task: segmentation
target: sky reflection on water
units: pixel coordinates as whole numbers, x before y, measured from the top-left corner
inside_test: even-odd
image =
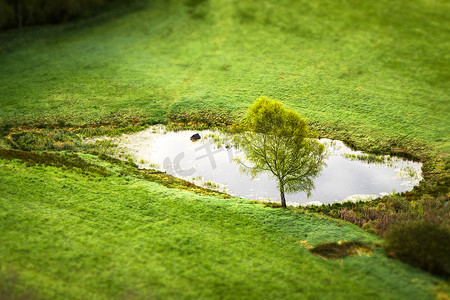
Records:
[[[210,181],[218,184],[218,189],[243,198],[274,201],[280,201],[276,181],[266,174],[254,179],[241,173],[238,164],[231,160],[238,155],[243,155],[233,148],[217,147],[209,140],[204,138],[193,143],[189,138],[198,131],[186,131],[162,133],[153,133],[154,129],[150,128],[141,132],[122,136],[119,141],[119,147],[133,155],[137,164],[142,168],[156,167],[170,174],[201,185]],[[387,164],[375,164],[346,158],[341,154],[362,154],[362,152],[352,150],[339,141],[334,141],[323,139],[321,141],[329,146],[331,153],[327,161],[327,165],[315,181],[315,188],[309,200],[304,192],[286,194],[287,204],[294,205],[312,203],[316,204],[337,202],[349,199],[363,199],[374,198],[393,191],[402,192],[410,190],[421,181],[421,164],[393,157]],[[199,132],[203,138],[210,132]]]

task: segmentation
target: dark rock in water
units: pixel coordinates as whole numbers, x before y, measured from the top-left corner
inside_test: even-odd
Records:
[[[195,141],[201,139],[200,135],[197,133],[193,135],[192,135],[190,139],[193,141]]]

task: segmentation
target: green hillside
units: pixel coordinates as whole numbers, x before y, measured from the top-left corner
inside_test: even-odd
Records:
[[[75,164],[71,171],[52,166],[26,166],[23,162],[0,160],[0,187],[2,194],[0,205],[0,293],[7,299],[37,298],[50,299],[251,299],[345,299],[351,298],[390,299],[431,299],[436,292],[438,280],[417,269],[387,258],[382,250],[373,244],[381,240],[353,225],[307,214],[294,215],[288,211],[276,210],[241,199],[226,199],[216,196],[204,196],[165,187],[130,174],[121,176],[127,167],[98,160],[94,156],[82,155],[82,159],[91,165],[91,171],[84,171],[75,163],[81,161],[68,154],[64,159]],[[360,241],[368,244],[375,252],[370,255],[358,255],[336,260],[327,260],[309,253],[303,243],[314,246],[322,242],[335,242],[345,240]]]
[[[340,139],[365,150],[410,156],[424,162],[424,180],[411,194],[393,196],[387,200],[348,208],[349,216],[360,219],[364,212],[376,212],[388,222],[398,217],[433,217],[447,227],[450,215],[448,203],[450,134],[450,54],[450,2],[441,0],[382,1],[206,0],[144,0],[118,1],[107,4],[101,13],[58,25],[45,25],[0,32],[0,299],[381,299],[449,299],[448,281],[387,257],[381,238],[347,222],[299,209],[277,209],[207,191],[161,174],[138,171],[133,165],[111,160],[99,154],[100,150],[81,145],[80,135],[113,134],[140,129],[149,124],[230,123],[243,115],[256,98],[263,96],[279,100],[300,113],[323,136]],[[360,241],[374,252],[333,260],[313,255],[309,250],[320,243]],[[368,214],[365,230],[376,232],[377,222]],[[318,206],[317,211],[334,216],[327,209]]]
[[[262,95],[281,100],[296,109],[310,121],[350,131],[357,135],[366,135],[425,143],[440,151],[449,152],[449,60],[450,4],[446,1],[377,1],[373,2],[349,1],[276,1],[218,1],[187,1],[186,6],[180,1],[136,1],[125,7],[114,7],[98,17],[65,25],[8,32],[1,35],[0,82],[1,119],[22,121],[30,118],[53,122],[57,117],[72,125],[92,123],[113,118],[144,116],[152,122],[163,122],[168,113],[183,110],[209,109],[242,112],[256,98]]]

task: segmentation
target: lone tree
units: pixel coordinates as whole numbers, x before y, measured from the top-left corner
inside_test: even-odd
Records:
[[[285,109],[280,102],[263,97],[261,97],[251,106],[245,120],[238,127],[238,133],[235,140],[251,166],[247,166],[243,159],[237,159],[241,164],[241,171],[255,177],[261,173],[268,173],[274,176],[278,182],[278,188],[280,193],[282,206],[286,207],[285,193],[305,191],[309,197],[314,187],[314,180],[324,167],[327,154],[324,145],[316,141],[317,134],[309,129],[307,124],[299,114],[292,110]]]

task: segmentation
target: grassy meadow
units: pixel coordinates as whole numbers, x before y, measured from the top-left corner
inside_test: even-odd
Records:
[[[315,4],[305,1],[251,1],[212,1],[170,1],[134,1],[124,7],[114,7],[97,17],[59,26],[46,26],[9,32],[0,35],[0,92],[2,104],[1,119],[16,123],[32,122],[78,125],[139,117],[151,122],[164,122],[167,115],[203,109],[239,115],[258,97],[262,95],[280,100],[296,110],[310,121],[335,130],[345,130],[362,139],[389,139],[402,144],[412,142],[448,153],[449,149],[449,38],[450,23],[447,17],[450,7],[447,1],[399,1],[395,2],[325,1]]]
[[[378,199],[369,206],[386,208],[384,215],[408,209],[423,217],[426,200],[439,199],[439,222],[450,225],[449,196],[450,76],[450,2],[441,0],[379,1],[207,0],[135,0],[111,2],[100,14],[58,25],[45,25],[0,32],[0,299],[407,299],[450,299],[448,280],[387,257],[383,239],[348,222],[325,216],[327,208],[316,208],[314,212],[291,208],[283,210],[205,190],[162,174],[140,171],[132,164],[109,159],[99,154],[102,150],[83,145],[81,137],[136,131],[150,124],[199,125],[228,125],[243,116],[251,103],[262,95],[279,100],[300,113],[321,136],[341,139],[353,146],[374,152],[401,154],[424,162],[424,182],[409,195],[393,195],[410,204]],[[338,259],[329,259],[312,254],[311,249],[325,242],[360,242],[370,248],[369,254],[357,249],[357,254]]]
[[[308,213],[293,214],[288,211],[274,209],[240,199],[225,199],[219,196],[208,196],[165,187],[129,172],[126,165],[100,160],[95,156],[66,154],[59,157],[74,164],[70,170],[64,170],[51,164],[34,166],[15,160],[0,160],[0,186],[2,190],[0,240],[0,291],[9,299],[24,297],[31,299],[154,299],[246,299],[315,298],[346,299],[351,298],[392,299],[432,299],[432,294],[443,293],[438,280],[419,270],[386,257],[383,250],[377,247],[381,240],[349,223],[336,221]],[[314,246],[323,242],[335,242],[344,240],[359,241],[368,245],[374,252],[333,260],[326,260],[309,252],[305,246]],[[77,166],[80,158],[88,164],[100,166],[106,175]]]

